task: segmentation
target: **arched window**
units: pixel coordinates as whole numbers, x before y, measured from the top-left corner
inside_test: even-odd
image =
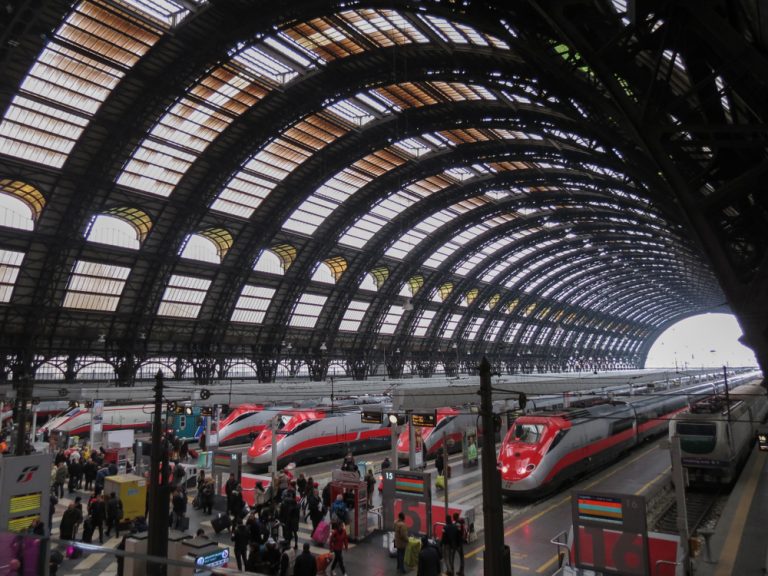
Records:
[[[152,227],[152,221],[147,213],[137,208],[124,206],[112,208],[94,217],[86,233],[86,239],[91,242],[132,249],[139,249],[141,244],[149,233]]]
[[[367,273],[364,277],[362,281],[359,286],[360,289],[374,292],[378,291],[378,287],[376,281],[371,273]]]
[[[312,276],[312,281],[314,281],[329,284],[335,284],[335,279],[332,271],[330,267],[324,262],[319,262]]]
[[[45,205],[45,200],[41,193],[34,187],[23,182],[3,178],[0,182],[0,225],[12,228],[26,230],[33,230],[36,221]]]
[[[254,267],[254,271],[264,272],[269,274],[282,275],[284,274],[281,260],[275,253],[270,250],[263,250]]]
[[[221,228],[209,228],[198,233],[189,235],[181,254],[182,257],[195,260],[214,263],[218,264],[222,261],[228,251],[233,246],[234,239],[232,235],[228,230]]]
[[[95,216],[86,237],[89,242],[104,244],[137,250],[141,247],[138,233],[133,225],[119,217],[101,214]]]

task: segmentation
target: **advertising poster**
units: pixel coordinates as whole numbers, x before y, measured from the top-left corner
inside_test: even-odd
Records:
[[[477,466],[478,464],[477,428],[473,426],[469,426],[465,428],[463,436],[463,464],[465,468]]]

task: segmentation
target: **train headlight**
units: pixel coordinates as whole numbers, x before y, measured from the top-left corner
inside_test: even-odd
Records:
[[[503,474],[507,474],[509,469],[510,468],[506,465],[502,466],[501,470]]]
[[[526,472],[529,473],[531,473],[534,469],[535,471],[536,466],[535,464],[529,464],[526,468]]]

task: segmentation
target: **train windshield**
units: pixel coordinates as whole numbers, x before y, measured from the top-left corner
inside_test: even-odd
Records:
[[[542,439],[546,427],[544,425],[536,424],[519,423],[515,425],[514,441],[529,444],[538,444]]]
[[[714,449],[716,442],[716,427],[714,423],[705,423],[677,422],[676,427],[677,434],[680,436],[681,446],[682,450],[689,453],[698,454],[709,453]]]

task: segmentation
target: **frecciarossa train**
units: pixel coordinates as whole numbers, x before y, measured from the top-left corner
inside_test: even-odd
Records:
[[[384,449],[390,446],[391,440],[389,425],[384,417],[382,424],[361,423],[361,406],[351,406],[334,409],[326,408],[292,409],[279,412],[279,422],[276,434],[278,466],[282,466],[290,462],[298,463],[305,460],[331,458],[344,455],[347,451],[362,452]],[[255,468],[264,468],[270,465],[272,460],[272,430],[268,426],[256,438],[248,450],[246,460]],[[368,405],[365,410],[376,410],[372,406]],[[386,415],[388,408],[382,406],[382,410]]]
[[[555,490],[567,481],[612,462],[621,454],[648,438],[666,432],[670,418],[687,407],[687,394],[712,393],[712,384],[700,384],[695,386],[651,396],[639,396],[616,399],[599,398],[575,402],[568,408],[551,413],[541,412],[520,416],[509,430],[502,444],[498,464],[501,471],[502,489],[505,495],[523,497],[537,497]]]
[[[437,408],[436,413],[436,423],[434,428],[421,428],[421,433],[423,452],[426,459],[435,457],[443,445],[444,434],[448,444],[447,448],[448,452],[456,452],[461,450],[464,430],[472,426],[478,426],[478,415],[454,408]],[[398,460],[408,461],[409,457],[410,437],[410,424],[406,424],[401,431],[397,443],[397,450]]]
[[[250,442],[265,429],[269,427],[270,422],[276,413],[262,404],[242,404],[231,410],[227,416],[220,420],[218,427],[218,445],[226,445]]]
[[[131,404],[121,405],[104,406],[102,414],[102,426],[105,431],[123,429],[151,430],[152,414],[154,410],[154,404]],[[92,409],[82,406],[72,408],[48,421],[45,425],[38,429],[46,438],[51,431],[67,432],[70,436],[85,436],[90,434]]]

